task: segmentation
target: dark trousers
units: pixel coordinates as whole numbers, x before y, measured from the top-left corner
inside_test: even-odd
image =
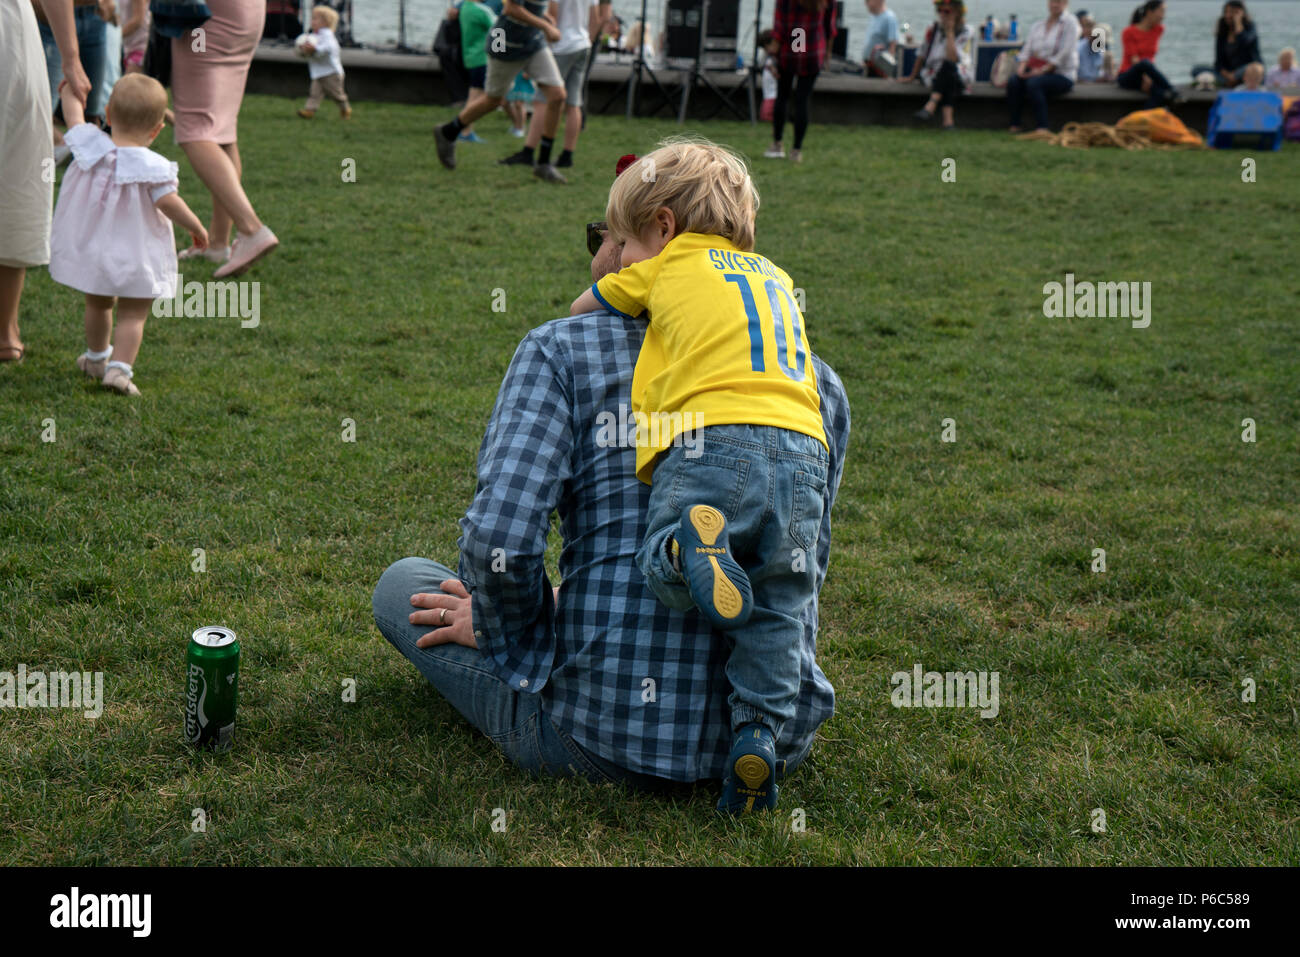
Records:
[[[1069,92],[1074,84],[1068,77],[1052,72],[1026,78],[1014,74],[1007,84],[1007,98],[1011,126],[1020,126],[1024,102],[1027,97],[1033,111],[1036,129],[1048,129],[1048,118],[1047,101],[1049,97],[1057,97]]]
[[[810,118],[810,98],[817,76],[817,72],[804,76],[797,76],[788,72],[781,72],[778,77],[778,91],[774,106],[773,119],[773,140],[777,143],[782,142],[788,107],[793,89],[793,105],[794,149],[801,149],[804,137]]]
[[[939,106],[955,106],[957,97],[964,91],[965,87],[954,61],[945,60],[935,74],[931,84],[931,91],[940,95]]]
[[[1121,88],[1140,91],[1142,78],[1148,75],[1151,79],[1151,91],[1144,105],[1145,110],[1161,106],[1165,101],[1167,91],[1172,89],[1171,84],[1150,60],[1138,60],[1127,70],[1117,75],[1116,82]]]

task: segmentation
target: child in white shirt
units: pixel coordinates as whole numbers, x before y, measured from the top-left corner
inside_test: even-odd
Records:
[[[308,65],[311,84],[308,98],[304,107],[297,112],[304,120],[313,118],[324,96],[339,104],[342,119],[349,119],[352,113],[348,98],[344,90],[344,74],[340,57],[340,47],[333,31],[337,25],[338,13],[330,7],[317,6],[312,9],[311,22],[312,32],[310,40],[300,43],[299,50],[310,59]]]

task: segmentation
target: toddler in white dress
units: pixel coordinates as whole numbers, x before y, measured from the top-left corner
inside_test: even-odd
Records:
[[[131,377],[153,299],[174,296],[177,282],[177,260],[172,222],[189,232],[196,247],[207,246],[206,228],[178,194],[178,165],[148,148],[162,128],[167,104],[167,92],[156,80],[143,74],[128,74],[116,83],[105,114],[113,135],[85,122],[81,105],[75,98],[62,95],[64,116],[69,126],[65,139],[73,158],[60,189],[52,224],[50,274],[55,281],[85,293],[86,352],[76,360],[77,367],[109,388],[127,395],[140,394]],[[113,309],[117,306],[117,327],[114,332]]]

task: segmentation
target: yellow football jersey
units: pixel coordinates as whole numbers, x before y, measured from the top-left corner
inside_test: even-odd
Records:
[[[826,443],[811,352],[790,277],[760,254],[742,252],[722,236],[683,232],[672,239],[658,255],[601,278],[591,289],[607,308],[632,318],[646,312],[650,323],[634,372],[631,400],[638,427],[636,474],[649,485],[656,457],[681,433],[705,426],[740,424],[765,425],[794,430]]]

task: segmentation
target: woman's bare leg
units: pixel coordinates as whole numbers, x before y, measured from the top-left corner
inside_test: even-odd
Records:
[[[214,197],[213,213],[209,233],[209,243],[216,247],[230,246],[231,232],[234,224],[230,213]],[[242,183],[242,162],[237,144],[233,143],[221,147],[233,164],[236,176]]]
[[[212,195],[214,210],[210,242],[215,243],[229,236],[229,227],[231,220],[242,235],[250,235],[258,231],[262,225],[240,183],[242,168],[238,163],[238,149],[232,144],[225,148],[209,140],[181,144],[195,171]],[[225,231],[224,237],[220,230],[224,220]],[[233,151],[233,156],[227,150]]]
[[[18,324],[18,309],[25,281],[25,268],[0,266],[0,351],[9,359],[22,348]]]

